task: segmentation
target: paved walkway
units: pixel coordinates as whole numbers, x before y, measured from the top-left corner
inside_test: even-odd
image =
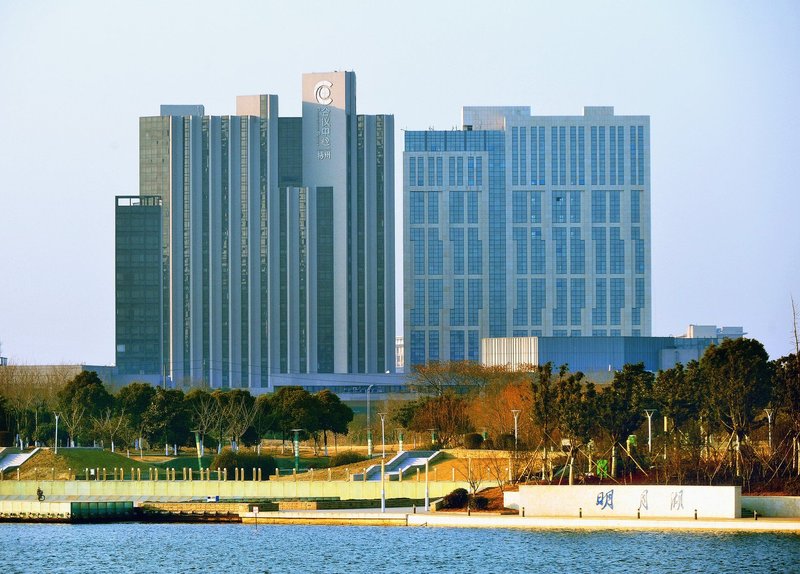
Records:
[[[523,517],[516,515],[503,515],[487,513],[476,513],[422,512],[418,508],[416,515],[411,508],[404,509],[396,508],[383,513],[376,509],[274,512],[258,513],[259,523],[326,524],[404,525],[414,527],[516,528],[533,529],[587,530],[635,530],[692,531],[767,532],[791,532],[800,535],[800,518],[760,518],[700,520],[674,519],[633,519],[533,517]],[[256,518],[252,513],[242,514],[243,522],[252,524]]]

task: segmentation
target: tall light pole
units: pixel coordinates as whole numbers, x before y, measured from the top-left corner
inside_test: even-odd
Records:
[[[652,431],[651,430],[652,415],[657,411],[653,409],[647,409],[644,411],[647,417],[648,421],[648,453],[651,453]]]
[[[375,384],[371,384],[366,389],[367,411],[367,438],[368,458],[371,458],[373,454],[373,447],[371,431],[370,401],[370,393]]]
[[[384,459],[386,455],[385,446],[385,420],[386,412],[378,412],[381,420],[382,442],[382,456]]]
[[[772,454],[772,431],[771,429],[772,425],[772,421],[773,409],[767,408],[763,410],[767,416],[768,420],[768,443],[770,454]]]
[[[55,413],[54,412],[55,418],[55,433],[54,450],[54,454],[58,455],[58,428],[59,414]]]
[[[515,450],[517,449],[518,441],[518,417],[521,411],[522,410],[516,409],[512,409],[512,413],[514,418],[514,430]]]
[[[294,466],[296,474],[299,470],[300,453],[299,442],[299,434],[303,429],[298,428],[294,429],[291,429],[294,434],[293,446],[295,463]]]

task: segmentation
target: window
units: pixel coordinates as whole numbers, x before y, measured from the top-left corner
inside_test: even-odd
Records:
[[[581,238],[581,228],[577,227],[572,227],[570,230],[570,274],[585,274],[585,243]]]
[[[605,227],[592,227],[592,238],[594,246],[595,270],[596,274],[607,274],[607,252],[606,229]]]
[[[450,234],[449,238],[451,243],[453,270],[453,275],[464,275],[464,270],[465,251],[464,246],[464,228],[450,228]]]
[[[514,227],[512,232],[516,247],[516,274],[527,274],[528,263],[527,244],[528,233],[527,232],[527,228],[521,227]]]
[[[517,279],[516,284],[516,305],[513,314],[513,322],[514,326],[525,326],[528,322],[528,279]]]
[[[609,191],[609,223],[620,223],[620,191]]]
[[[412,330],[411,334],[410,349],[410,364],[412,365],[425,364],[425,332],[418,330]]]
[[[546,267],[546,247],[545,242],[542,238],[542,233],[541,228],[536,227],[531,229],[531,274],[544,274]]]
[[[428,205],[428,224],[439,224],[439,193],[426,193]]]
[[[592,223],[606,223],[606,195],[604,191],[592,190]]]
[[[581,192],[577,191],[569,191],[569,213],[570,223],[581,223]]]
[[[441,275],[443,266],[443,253],[442,242],[439,238],[438,234],[439,230],[435,228],[430,228],[428,231],[428,275]]]
[[[528,193],[523,191],[514,191],[512,195],[512,219],[513,223],[526,223],[528,218],[527,211]]]
[[[582,310],[585,306],[585,279],[570,279],[570,324],[574,326],[578,326],[582,325]]]
[[[479,326],[480,311],[483,307],[482,279],[468,279],[468,326]]]
[[[566,279],[555,279],[556,292],[555,294],[556,304],[553,310],[553,324],[557,326],[565,326],[567,323],[567,283]]]
[[[420,192],[414,192],[409,194],[410,198],[410,224],[424,224],[424,216],[425,194]]]
[[[440,326],[440,312],[443,306],[443,288],[441,279],[430,279],[428,282],[428,326]]]
[[[468,243],[467,247],[468,251],[468,274],[482,274],[482,243],[478,238],[478,228],[468,228]]]
[[[463,326],[465,322],[465,286],[464,279],[455,279],[453,283],[453,307],[450,313],[450,326]]]
[[[412,245],[414,266],[414,275],[425,275],[425,254],[424,229],[420,228],[412,228],[410,231]]]
[[[531,325],[542,325],[543,315],[543,311],[546,306],[546,283],[545,279],[531,279]]]
[[[607,325],[607,308],[608,304],[607,297],[607,279],[596,279],[595,284],[595,306],[592,313],[593,317],[592,321],[593,325]]]
[[[555,257],[555,272],[559,274],[567,274],[567,249],[566,228],[560,227],[556,227],[552,229],[552,237],[554,245]]]
[[[448,194],[450,199],[449,206],[449,224],[464,224],[464,192],[460,191],[452,191]]]
[[[425,283],[423,279],[414,280],[414,306],[411,311],[411,322],[412,326],[424,326],[425,318]]]
[[[451,331],[450,336],[450,361],[459,361],[464,360],[464,331]]]
[[[620,239],[620,228],[616,227],[611,227],[610,230],[610,272],[613,274],[623,274],[625,270],[624,240]]]
[[[620,278],[611,279],[610,298],[610,325],[621,325],[621,312],[625,305],[625,297],[624,280]]]
[[[439,331],[430,331],[428,334],[428,357],[429,361],[438,361],[440,357],[439,350]]]
[[[553,223],[566,223],[567,211],[567,203],[566,192],[560,191],[552,191],[552,217]]]
[[[637,224],[641,223],[641,196],[642,192],[638,190],[631,191],[631,224]]]
[[[531,212],[530,217],[530,223],[542,223],[542,196],[543,192],[533,191],[530,195]]]

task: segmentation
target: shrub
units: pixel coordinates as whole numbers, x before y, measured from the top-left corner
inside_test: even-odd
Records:
[[[481,434],[475,433],[469,433],[464,436],[464,448],[472,450],[481,448],[481,446],[484,440]]]
[[[484,440],[482,444],[482,448],[486,450],[494,450],[495,447],[494,442],[492,438],[488,438]]]
[[[13,434],[9,431],[0,431],[0,447],[8,447],[13,446]]]
[[[488,498],[481,496],[472,496],[471,503],[471,508],[475,510],[485,510],[488,508],[489,502]]]
[[[367,457],[353,450],[347,450],[336,454],[329,459],[329,466],[334,467],[357,463],[368,459]]]
[[[262,475],[262,479],[266,479],[274,473],[277,466],[275,460],[272,456],[266,455],[259,456],[255,453],[243,451],[234,452],[229,449],[225,449],[213,459],[209,467],[215,470],[219,468],[220,470],[227,469],[229,479],[235,476],[235,468],[244,468],[245,480],[253,480],[253,468],[261,469]]]
[[[463,488],[458,488],[445,496],[443,502],[443,508],[448,509],[460,509],[466,506],[469,496],[467,490]]]
[[[500,435],[497,440],[497,448],[504,450],[512,450],[515,448],[515,444],[514,435],[505,433]]]

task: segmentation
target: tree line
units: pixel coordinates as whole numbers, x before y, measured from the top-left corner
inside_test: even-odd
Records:
[[[396,405],[391,414],[393,423],[413,431],[432,433],[441,446],[458,446],[467,436],[469,445],[524,450],[536,453],[538,469],[549,468],[554,451],[561,463],[567,461],[595,474],[605,472],[616,476],[634,471],[655,480],[703,483],[734,482],[764,484],[792,477],[800,489],[800,412],[800,359],[796,353],[770,361],[761,343],[752,339],[728,339],[707,349],[701,359],[655,373],[647,371],[643,364],[625,365],[608,384],[596,384],[580,372],[570,372],[568,365],[530,365],[518,371],[466,362],[434,363],[414,368],[409,382],[421,393],[416,401]],[[610,463],[607,469],[597,468],[598,458]],[[517,433],[514,437],[514,410],[517,416]]]
[[[18,441],[24,444],[54,444],[57,418],[59,444],[71,446],[100,444],[111,449],[149,446],[196,445],[202,454],[208,443],[219,451],[223,445],[230,444],[234,451],[241,444],[256,444],[269,435],[284,439],[290,438],[292,429],[302,429],[304,439],[312,439],[315,445],[327,448],[328,436],[347,435],[353,411],[332,392],[326,389],[313,394],[300,387],[280,387],[276,392],[255,397],[243,389],[220,390],[192,389],[186,393],[179,389],[166,389],[145,383],[134,382],[112,393],[95,372],[82,371],[68,380],[64,372],[45,377],[30,369],[0,368],[0,444],[8,446]]]

